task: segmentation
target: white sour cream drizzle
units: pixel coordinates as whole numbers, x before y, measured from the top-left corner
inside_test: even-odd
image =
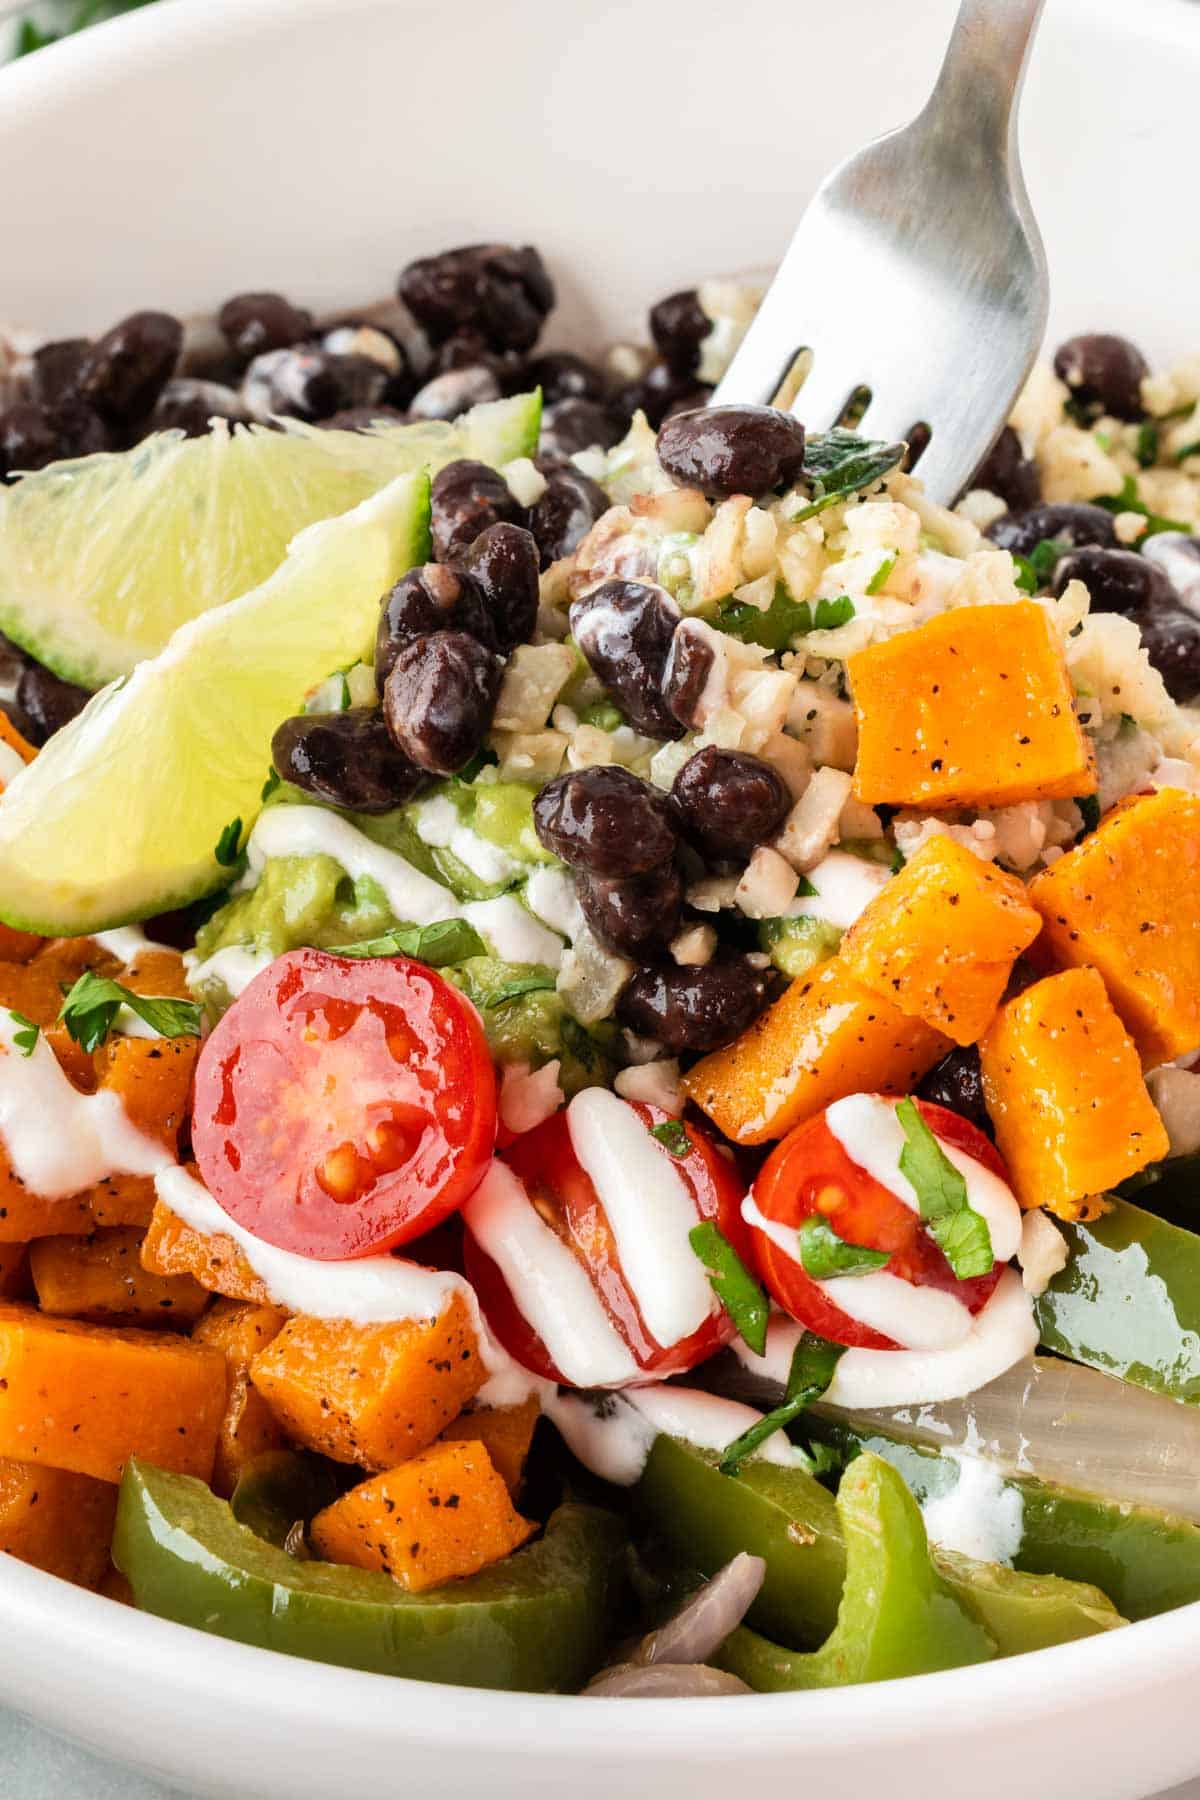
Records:
[[[906,1349],[931,1350],[947,1349],[963,1342],[971,1330],[971,1315],[966,1305],[951,1292],[929,1287],[918,1287],[882,1269],[859,1275],[840,1277],[814,1283],[829,1301],[854,1320],[880,1332]],[[799,1264],[801,1260],[797,1230],[764,1217],[751,1194],[742,1202],[742,1216],[749,1225],[763,1233],[776,1247]]]
[[[119,960],[124,965],[129,965],[145,954],[162,947],[151,943],[139,926],[124,926],[92,934],[92,940]]]
[[[584,922],[572,879],[561,869],[538,865],[529,874],[525,889],[525,902],[530,911],[547,926],[572,942],[579,934]]]
[[[208,984],[221,984],[232,999],[237,998],[257,975],[270,966],[273,959],[269,952],[257,952],[247,946],[231,945],[218,950],[205,960],[199,962],[192,952],[185,953],[184,961],[193,991]]]
[[[806,873],[806,879],[815,890],[815,894],[799,897],[788,907],[786,917],[810,916],[845,930],[852,925],[890,878],[890,868],[844,851],[833,850]]]
[[[657,1384],[601,1397],[552,1392],[543,1398],[543,1408],[578,1459],[594,1473],[617,1485],[630,1486],[640,1478],[656,1436],[662,1434],[680,1438],[700,1448],[721,1451],[763,1417],[756,1409],[700,1391],[667,1384]],[[806,1466],[806,1457],[791,1444],[782,1431],[776,1431],[753,1453],[753,1457],[786,1467]]]
[[[456,807],[446,795],[442,793],[423,803],[415,810],[415,829],[420,840],[431,847],[448,849],[479,881],[496,885],[515,880],[524,866],[499,846],[486,839],[464,824]]]
[[[605,1088],[584,1089],[570,1102],[566,1117],[574,1154],[593,1183],[613,1234],[622,1271],[648,1331],[658,1344],[667,1347],[695,1333],[713,1311],[713,1294],[703,1266],[690,1247],[688,1235],[698,1222],[695,1204],[667,1149],[652,1138],[644,1121],[627,1102]]]
[[[943,1459],[957,1464],[955,1485],[948,1491],[927,1501],[921,1510],[929,1538],[941,1548],[989,1562],[1010,1565],[1019,1550],[1023,1535],[1024,1496],[1018,1487],[1006,1481],[1001,1471],[993,1464],[962,1449],[942,1452]]]

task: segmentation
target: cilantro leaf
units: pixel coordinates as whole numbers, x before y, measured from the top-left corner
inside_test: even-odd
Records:
[[[265,803],[281,784],[281,778],[277,770],[272,767],[263,785],[261,792],[261,800]]]
[[[555,991],[557,983],[554,971],[548,968],[533,968],[528,974],[510,979],[486,994],[482,1002],[484,1010],[493,1010],[531,992]]]
[[[1125,512],[1137,513],[1148,521],[1141,538],[1168,531],[1189,534],[1192,529],[1187,523],[1171,519],[1153,512],[1139,497],[1135,478],[1127,475],[1119,493],[1114,496],[1100,496],[1095,499],[1095,504],[1114,514]]]
[[[761,1356],[765,1352],[769,1305],[765,1291],[749,1271],[725,1236],[713,1222],[704,1220],[689,1232],[689,1242],[693,1251],[704,1265],[710,1285],[743,1340],[754,1353]]]
[[[32,1055],[40,1034],[40,1027],[24,1015],[14,1009],[10,1009],[9,1015],[14,1024],[20,1028],[13,1033],[13,1044],[26,1059]]]
[[[716,620],[718,629],[745,642],[757,644],[775,652],[785,650],[796,637],[806,635],[814,630],[833,630],[846,623],[855,616],[855,606],[848,596],[818,600],[814,606],[808,601],[795,601],[780,583],[770,607],[764,611],[748,603],[728,603],[722,607]]]
[[[841,1238],[822,1215],[815,1213],[806,1218],[798,1230],[801,1266],[811,1279],[821,1281],[839,1277],[852,1277],[883,1268],[890,1260],[890,1253],[857,1245]]]
[[[223,867],[233,867],[238,859],[244,820],[239,816],[229,822],[223,829],[219,837],[213,853],[216,861]]]
[[[920,1215],[960,1281],[988,1274],[995,1261],[987,1220],[969,1206],[966,1179],[952,1164],[911,1098],[904,1098],[895,1109],[907,1141],[899,1159],[899,1168],[917,1193]]]
[[[867,595],[872,596],[877,594],[881,591],[895,566],[898,559],[895,553],[883,559],[868,582],[865,591]]]
[[[907,446],[902,442],[888,443],[867,439],[856,432],[835,426],[830,432],[810,434],[807,440],[802,474],[811,496],[809,503],[791,516],[794,524],[816,515],[854,493],[873,486],[903,461]]]
[[[1153,466],[1159,457],[1160,435],[1158,424],[1152,421],[1145,421],[1139,426],[1136,436],[1135,454],[1139,465],[1144,468]]]
[[[155,997],[138,994],[116,981],[85,971],[75,982],[66,996],[59,1017],[73,1040],[89,1053],[97,1049],[105,1041],[122,1006],[127,1006],[160,1035],[167,1038],[200,1034],[201,1008],[196,1002],[168,997]]]
[[[1064,540],[1042,539],[1033,548],[1028,557],[1013,552],[1013,560],[1017,570],[1016,585],[1030,595],[1038,593],[1050,583],[1058,559],[1072,550],[1072,545]]]
[[[722,1474],[737,1475],[742,1462],[777,1430],[787,1425],[810,1404],[821,1397],[828,1388],[845,1347],[828,1341],[806,1330],[798,1340],[791,1362],[784,1402],[760,1419],[725,1449],[719,1467]]]
[[[674,1157],[685,1157],[692,1148],[691,1138],[681,1120],[669,1119],[649,1128],[650,1135],[657,1141]]]
[[[456,964],[472,957],[486,955],[486,947],[476,930],[463,919],[450,919],[423,926],[404,924],[379,937],[357,943],[332,947],[330,954],[351,958],[384,958],[402,956],[417,959],[434,968]]]

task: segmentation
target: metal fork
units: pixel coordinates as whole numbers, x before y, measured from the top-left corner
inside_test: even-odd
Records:
[[[962,0],[936,87],[917,119],[860,150],[827,177],[810,204],[745,339],[712,399],[715,404],[770,402],[787,405],[814,431],[865,415],[864,429],[877,438],[910,438],[918,424],[931,433],[920,460],[920,475],[930,496],[948,504],[957,497],[1003,427],[1044,335],[1049,303],[1045,254],[1023,180],[1015,131],[1020,87],[1044,0]],[[797,390],[801,351],[812,366]]]

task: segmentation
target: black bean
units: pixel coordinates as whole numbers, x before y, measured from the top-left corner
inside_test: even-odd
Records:
[[[1051,591],[1057,596],[1061,595],[1072,578],[1082,580],[1088,588],[1092,611],[1134,615],[1147,606],[1175,604],[1174,590],[1164,571],[1153,562],[1130,550],[1089,545],[1067,553],[1058,560],[1053,573]]]
[[[393,406],[383,403],[371,406],[354,407],[341,410],[317,422],[322,429],[344,430],[361,432],[366,431],[377,424],[393,425],[406,423],[409,415]]]
[[[83,366],[91,350],[91,340],[84,338],[51,341],[35,350],[32,357],[29,390],[29,397],[40,406],[52,407],[65,400],[77,398]]]
[[[477,332],[458,332],[435,349],[428,372],[431,376],[469,369],[484,369],[490,372],[500,393],[507,394],[529,389],[536,385],[528,376],[527,360],[517,351],[493,351]]]
[[[29,402],[18,401],[0,413],[0,475],[41,469],[63,456],[58,432],[47,409]]]
[[[468,548],[462,563],[483,594],[497,647],[505,655],[532,637],[537,618],[539,598],[539,558],[536,544],[530,532],[512,523],[500,522],[485,529]]]
[[[662,690],[671,644],[681,616],[673,600],[662,587],[612,578],[574,602],[570,610],[571,628],[579,649],[598,678],[609,689],[635,729],[651,737],[678,738],[684,728],[668,706]]]
[[[539,456],[535,464],[546,479],[546,490],[530,509],[529,528],[537,545],[542,569],[573,552],[599,518],[608,510],[610,502],[603,488],[568,462]]]
[[[237,423],[248,422],[249,417],[242,405],[238,392],[222,384],[179,377],[168,382],[159,397],[149,422],[152,430],[181,429],[189,438],[206,436],[214,417]]]
[[[533,808],[535,829],[542,844],[572,868],[605,880],[632,878],[670,862],[679,842],[665,796],[629,771],[614,765],[597,765],[554,778],[536,797]]]
[[[264,420],[275,415],[296,417],[311,422],[351,408],[370,407],[382,401],[388,385],[388,374],[374,361],[356,356],[338,356],[308,347],[268,351],[253,360],[245,373],[241,393],[242,401],[256,419]]]
[[[414,641],[438,631],[467,632],[493,651],[497,648],[496,634],[480,584],[470,575],[442,564],[430,563],[411,570],[397,582],[384,599],[377,630],[375,672],[380,692],[401,650]]]
[[[658,459],[665,471],[683,485],[698,488],[712,499],[738,494],[758,496],[787,486],[799,477],[804,463],[805,429],[793,415],[767,406],[720,406],[676,414],[665,421],[658,435]]]
[[[758,846],[774,838],[791,808],[791,794],[778,772],[769,764],[750,753],[707,746],[691,758],[676,775],[670,797],[685,837],[708,859],[720,862],[744,862]]]
[[[17,684],[15,699],[18,708],[28,722],[28,737],[37,748],[80,713],[91,697],[88,690],[62,679],[41,665],[31,662],[23,671]]]
[[[917,1091],[921,1098],[944,1107],[973,1123],[990,1137],[994,1134],[984,1097],[979,1050],[975,1045],[952,1049],[923,1079]]]
[[[656,347],[667,366],[678,376],[689,376],[694,374],[700,363],[702,343],[712,329],[713,322],[703,310],[696,289],[673,293],[654,305],[649,314],[650,331]]]
[[[1074,398],[1084,410],[1132,421],[1145,417],[1141,397],[1141,382],[1149,372],[1145,359],[1134,344],[1122,336],[1100,333],[1090,333],[1071,338],[1060,346],[1054,357],[1054,372],[1066,383]]]
[[[402,648],[396,658],[383,690],[384,713],[393,742],[413,763],[435,775],[453,775],[463,768],[478,751],[491,724],[503,673],[502,659],[467,632],[438,631]]]
[[[617,1004],[617,1019],[635,1034],[658,1040],[673,1052],[708,1052],[734,1041],[753,1021],[767,1003],[769,990],[766,976],[741,958],[732,957],[697,966],[651,966],[639,970],[624,989]]]
[[[703,407],[712,391],[711,387],[698,381],[692,376],[678,376],[664,363],[657,363],[641,378],[621,389],[614,403],[614,409],[621,417],[630,418],[637,410],[643,412],[652,428],[657,430],[665,420],[679,412],[690,411]]]
[[[1058,541],[1076,549],[1085,545],[1115,546],[1117,542],[1112,515],[1103,508],[1082,502],[1044,503],[1022,512],[1003,514],[987,527],[985,535],[993,544],[1017,554],[1028,557],[1041,541]]]
[[[92,345],[82,365],[78,380],[78,396],[109,422],[129,424],[148,412],[174,371],[183,342],[183,327],[174,316],[154,311],[141,311],[128,316]]]
[[[564,459],[595,446],[606,449],[618,442],[623,433],[623,428],[606,406],[585,398],[567,398],[547,406],[543,412],[540,441],[540,450],[543,456]]]
[[[434,556],[438,561],[449,561],[465,553],[483,531],[497,522],[522,523],[522,511],[500,475],[484,463],[469,459],[460,459],[445,466],[434,478],[431,491],[431,531]]]
[[[1154,605],[1135,616],[1151,665],[1160,673],[1171,697],[1181,704],[1190,704],[1200,696],[1200,618],[1178,603]]]
[[[580,399],[603,403],[607,394],[607,385],[603,374],[597,366],[570,352],[552,352],[541,355],[527,363],[526,374],[529,386],[541,388],[546,406],[566,400]]]
[[[309,337],[313,330],[313,317],[308,311],[294,306],[280,293],[266,291],[237,294],[226,301],[217,315],[218,327],[236,356],[246,363],[266,352],[289,348]]]
[[[701,722],[699,716],[700,704],[715,663],[716,655],[704,627],[697,621],[684,619],[675,630],[666,661],[662,682],[665,704],[673,716],[686,728],[697,728]]]
[[[410,263],[399,276],[398,293],[433,343],[438,345],[457,332],[475,331],[493,350],[531,350],[554,303],[554,288],[538,252],[529,246],[518,248],[494,243],[459,248]]]
[[[968,485],[971,489],[982,488],[998,496],[1013,513],[1022,513],[1040,501],[1040,480],[1036,463],[1025,456],[1017,433],[1010,426],[1005,426],[994,446],[976,470]]]
[[[272,761],[280,777],[334,806],[366,814],[388,812],[413,796],[429,779],[393,743],[379,708],[359,707],[340,712],[306,714],[287,719],[276,731],[272,740]]]
[[[1200,536],[1191,536],[1178,532],[1160,532],[1145,540],[1142,550],[1143,559],[1153,563],[1164,572],[1179,597],[1191,610],[1200,612]]]
[[[476,405],[500,399],[502,390],[497,378],[489,368],[477,365],[444,372],[436,376],[417,389],[410,402],[410,414],[415,419],[452,421]]]
[[[576,877],[576,892],[583,914],[597,938],[616,953],[642,959],[664,949],[679,930],[683,898],[683,880],[675,864],[669,863],[637,876],[620,879],[605,879],[581,874]]]

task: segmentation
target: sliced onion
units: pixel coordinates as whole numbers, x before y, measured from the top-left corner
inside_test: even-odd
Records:
[[[700,1664],[662,1663],[652,1665],[629,1663],[617,1665],[596,1677],[583,1691],[583,1697],[666,1698],[701,1698],[745,1695],[754,1692],[735,1675]]]
[[[742,1551],[723,1567],[663,1626],[643,1638],[631,1661],[644,1665],[705,1663],[741,1622],[761,1589],[767,1567],[763,1559]]]

